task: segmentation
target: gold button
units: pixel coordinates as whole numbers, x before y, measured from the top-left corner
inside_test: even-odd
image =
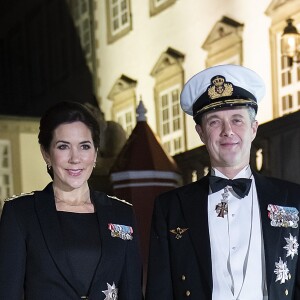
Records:
[[[186,292],[186,296],[190,296],[191,294],[191,293],[188,289]]]
[[[186,279],[185,275],[182,275],[181,279],[183,280],[181,281],[185,281]]]

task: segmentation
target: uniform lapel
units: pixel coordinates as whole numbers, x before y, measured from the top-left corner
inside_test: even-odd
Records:
[[[75,287],[76,285],[72,283],[72,274],[68,264],[64,245],[62,232],[60,227],[55,205],[52,184],[50,184],[42,191],[38,191],[34,193],[35,199],[35,205],[37,214],[43,235],[46,245],[53,260],[57,268],[61,273],[64,277],[66,281],[72,288],[77,295],[78,293]]]
[[[183,210],[184,215],[195,250],[198,260],[201,273],[204,278],[208,279],[208,284],[212,290],[211,252],[210,249],[210,244],[208,222],[208,205],[207,207],[209,185],[208,178],[209,177],[205,177],[200,180],[192,185],[190,189],[183,191],[180,195],[181,203]]]
[[[108,227],[108,223],[114,223],[115,218],[115,214],[111,200],[105,193],[99,192],[92,192],[91,195],[93,202],[95,206],[98,219],[100,233],[101,243],[101,254],[98,265],[95,271],[94,278],[91,286],[90,293],[91,298],[95,293],[99,298],[103,289],[107,288],[106,283],[112,285],[111,279],[114,278],[114,267],[117,268],[117,266],[114,266],[114,262],[118,263],[120,262],[119,257],[123,257],[123,253],[125,249],[126,242],[120,240],[120,238],[116,238],[111,236],[111,232]],[[103,283],[105,284],[103,287]]]
[[[280,240],[282,233],[282,227],[272,227],[270,223],[271,221],[268,216],[268,205],[271,204],[283,206],[286,201],[286,197],[285,192],[281,190],[265,177],[258,174],[254,173],[255,182],[257,190],[258,199],[260,207],[264,245],[265,257],[266,269],[267,287],[269,292],[271,284],[275,282],[275,275],[274,271],[275,267],[275,263],[278,259],[278,252],[280,249]]]

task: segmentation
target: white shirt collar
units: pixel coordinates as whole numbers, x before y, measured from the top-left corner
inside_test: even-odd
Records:
[[[252,174],[252,172],[250,166],[251,165],[248,165],[244,167],[233,179],[240,178],[250,178]],[[223,178],[230,179],[227,177],[217,169],[213,167],[211,169],[211,173],[213,176],[217,176]]]

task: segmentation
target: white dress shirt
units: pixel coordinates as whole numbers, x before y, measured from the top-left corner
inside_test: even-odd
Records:
[[[236,175],[233,179],[240,178],[252,178],[252,183],[249,193],[246,197],[242,198],[235,194],[231,186],[226,188],[229,194],[228,201],[228,214],[223,218],[217,216],[216,207],[223,200],[224,189],[214,193],[210,193],[208,197],[208,216],[211,251],[212,265],[213,287],[212,300],[268,300],[265,281],[265,270],[264,251],[262,237],[260,213],[255,183],[250,167],[248,165]],[[212,168],[212,175],[229,179],[216,169]]]

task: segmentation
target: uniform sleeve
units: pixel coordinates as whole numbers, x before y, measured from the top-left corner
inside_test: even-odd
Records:
[[[133,217],[133,238],[131,241],[127,241],[128,245],[127,246],[124,266],[120,283],[120,289],[118,299],[127,300],[143,300],[142,285],[142,262],[139,241],[135,218],[133,213],[132,219]]]
[[[146,293],[145,300],[169,300],[173,299],[173,294],[170,263],[169,250],[168,238],[167,225],[160,206],[159,197],[155,202],[152,220],[150,240],[150,245],[148,263],[148,271]]]
[[[6,202],[4,206],[0,222],[0,299],[21,300],[23,296],[23,290],[26,259],[26,249],[24,236],[21,231],[15,214],[13,203]]]

